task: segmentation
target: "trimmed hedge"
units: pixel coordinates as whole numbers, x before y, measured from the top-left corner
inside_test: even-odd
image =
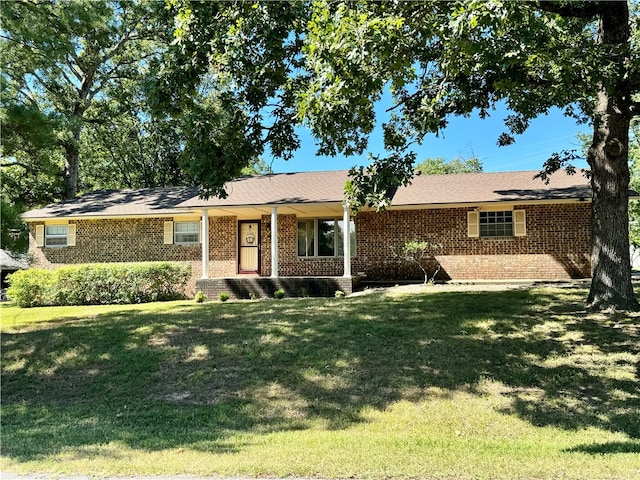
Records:
[[[17,271],[9,277],[10,286],[6,294],[20,307],[109,304],[120,304],[141,303],[181,298],[185,285],[191,275],[191,266],[186,264],[163,262],[146,263],[106,264],[90,264],[66,266],[53,270],[32,269]]]

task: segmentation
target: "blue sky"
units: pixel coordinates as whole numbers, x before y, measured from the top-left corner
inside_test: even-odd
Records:
[[[516,144],[500,148],[496,143],[500,133],[505,131],[503,120],[508,113],[507,108],[503,107],[491,113],[490,118],[480,119],[476,114],[468,118],[460,117],[452,117],[447,128],[437,138],[433,135],[428,135],[422,145],[413,147],[419,161],[428,158],[442,157],[448,160],[461,156],[465,158],[475,155],[480,159],[486,172],[540,169],[544,161],[554,152],[581,147],[577,137],[577,133],[589,133],[589,125],[577,125],[574,119],[564,117],[560,110],[555,110],[532,121],[526,133],[516,138]],[[364,165],[368,163],[366,154],[359,157],[318,157],[315,153],[315,143],[308,131],[300,130],[302,146],[296,153],[293,159],[286,161],[279,159],[273,160],[272,167],[275,173],[317,170],[332,170],[347,169],[354,165]],[[370,140],[369,151],[374,154],[384,154],[381,128],[377,128]],[[586,162],[576,162],[577,167],[586,167]]]

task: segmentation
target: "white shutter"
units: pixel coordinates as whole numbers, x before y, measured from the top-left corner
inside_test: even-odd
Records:
[[[467,212],[467,217],[468,237],[476,237],[476,238],[480,236],[479,231],[479,214],[476,210]]]
[[[519,237],[526,236],[526,210],[514,210],[514,236]]]
[[[67,228],[68,228],[67,233],[67,246],[76,246],[76,224],[69,224]]]
[[[39,247],[44,247],[45,241],[45,226],[43,225],[36,225],[35,228],[35,232],[36,246]]]
[[[174,239],[173,230],[173,222],[171,221],[165,221],[164,224],[164,244],[173,244],[173,237]]]

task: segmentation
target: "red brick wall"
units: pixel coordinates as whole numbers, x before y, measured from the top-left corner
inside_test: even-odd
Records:
[[[370,278],[421,278],[422,274],[418,267],[391,257],[392,248],[398,250],[404,243],[416,239],[438,243],[443,247],[436,250],[436,258],[442,267],[441,278],[460,279],[498,279],[531,278],[545,279],[568,278],[590,277],[591,225],[591,206],[587,203],[574,204],[544,205],[527,205],[517,207],[526,211],[527,235],[523,237],[495,238],[471,238],[467,236],[467,208],[397,211],[378,213],[361,213],[356,218],[356,226],[358,246],[358,263]]]
[[[174,261],[192,261],[199,260],[201,249],[199,245],[176,245],[163,243],[163,228],[164,222],[174,220],[171,218],[143,218],[139,219],[75,220],[69,221],[76,224],[76,246],[61,248],[39,248],[35,251],[38,260],[45,264],[59,264],[101,262],[118,262],[155,261],[167,260]],[[30,243],[32,250],[35,245],[35,223],[31,223],[30,227],[31,233]]]
[[[590,276],[590,203],[522,206],[527,216],[527,236],[495,239],[469,238],[467,234],[467,208],[392,211],[380,213],[364,212],[355,217],[358,254],[352,259],[352,273],[364,272],[371,279],[421,279],[422,273],[418,267],[393,257],[393,250],[414,239],[431,241],[442,245],[436,252],[436,258],[442,267],[441,278],[459,279],[558,278],[578,278]],[[31,250],[37,266],[49,268],[65,264],[102,262],[178,261],[191,263],[193,270],[192,289],[201,274],[201,245],[164,245],[163,240],[163,222],[173,218],[77,220],[76,246],[63,248],[35,248],[35,223],[31,223]],[[339,276],[343,274],[343,258],[298,258],[297,253],[297,217],[293,215],[278,215],[279,276]],[[237,217],[211,217],[209,223],[210,277],[229,277],[237,274]],[[262,216],[262,247],[261,274],[268,277],[271,273],[270,216]]]

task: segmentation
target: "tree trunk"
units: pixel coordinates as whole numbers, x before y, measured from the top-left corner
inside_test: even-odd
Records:
[[[621,310],[639,310],[640,306],[635,297],[631,280],[631,270],[629,244],[628,192],[630,179],[628,160],[631,91],[624,84],[624,55],[617,50],[619,59],[617,80],[611,82],[603,81],[598,93],[594,124],[594,138],[587,157],[591,170],[591,184],[593,192],[592,214],[592,283],[588,298],[589,307],[598,310],[612,309]],[[599,41],[606,46],[611,45],[612,50],[629,44],[628,8],[625,1],[610,4],[601,15],[600,22]]]
[[[71,199],[75,198],[77,194],[77,190],[79,155],[78,143],[72,141],[64,144],[65,156],[65,163],[63,173],[65,192],[65,199]]]
[[[72,199],[76,197],[77,193],[78,176],[79,170],[80,155],[79,148],[81,132],[83,124],[82,116],[85,111],[77,104],[72,117],[72,123],[70,127],[70,139],[64,142],[63,146],[65,154],[65,162],[63,174],[65,190],[65,199]]]

